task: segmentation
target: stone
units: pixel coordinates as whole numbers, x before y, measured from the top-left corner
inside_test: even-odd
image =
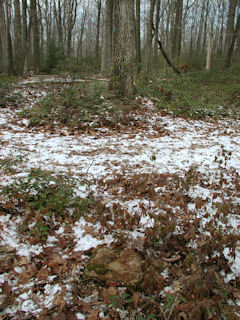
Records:
[[[93,254],[88,263],[85,269],[84,274],[87,278],[92,278],[101,281],[109,281],[115,283],[119,285],[129,286],[133,286],[137,284],[142,278],[142,274],[141,267],[143,263],[143,259],[138,253],[133,250],[129,250],[116,248],[106,247],[102,247],[94,250]]]
[[[3,245],[5,246],[0,246],[0,273],[8,272],[12,267],[15,256],[15,249],[8,245]]]

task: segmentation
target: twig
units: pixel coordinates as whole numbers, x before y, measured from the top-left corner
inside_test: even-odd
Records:
[[[94,158],[87,169],[86,173],[84,174],[87,174],[92,165],[94,161]]]

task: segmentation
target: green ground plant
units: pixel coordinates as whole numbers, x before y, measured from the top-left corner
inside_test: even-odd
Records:
[[[156,108],[172,115],[177,116],[183,116],[198,119],[229,117],[227,116],[236,117],[240,114],[240,75],[240,66],[235,66],[223,72],[221,69],[213,69],[209,72],[205,71],[201,71],[185,73],[180,76],[175,75],[170,72],[164,73],[159,77],[154,76],[149,78],[140,77],[137,82],[138,95],[147,96],[150,98],[155,98],[155,102]]]
[[[28,235],[38,238],[42,241],[45,241],[49,230],[54,227],[53,220],[67,218],[75,220],[81,216],[87,214],[89,206],[91,202],[91,198],[83,198],[76,196],[74,189],[77,184],[74,180],[66,176],[56,175],[50,172],[39,169],[31,169],[28,175],[24,178],[17,179],[11,184],[0,189],[0,193],[2,199],[6,199],[6,206],[11,214],[21,213],[25,217],[29,215],[32,219],[34,217],[38,220],[34,226],[28,231]],[[27,230],[28,226],[22,226],[23,230]],[[4,210],[4,204],[2,206]]]
[[[29,126],[44,126],[49,125],[53,126],[61,124],[72,128],[85,130],[87,128],[95,129],[101,126],[117,127],[121,124],[127,124],[131,121],[131,117],[122,105],[116,104],[112,104],[109,99],[110,97],[106,92],[106,85],[104,82],[92,83],[87,82],[75,83],[74,82],[62,88],[61,85],[53,92],[44,97],[35,107],[24,109],[20,115],[29,119]]]
[[[0,76],[0,108],[3,107],[5,107],[10,104],[15,104],[16,102],[19,98],[19,93],[14,93],[12,92],[14,87],[15,81],[16,83],[16,79],[15,77],[11,77],[5,76],[1,75],[3,76]]]
[[[11,158],[9,157],[1,159],[0,160],[0,170],[2,170],[4,174],[11,173],[16,173],[17,168],[19,164],[23,162],[23,156],[20,155],[15,158]]]

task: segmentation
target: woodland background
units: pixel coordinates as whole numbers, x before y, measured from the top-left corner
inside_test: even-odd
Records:
[[[0,0],[0,72],[19,75],[27,75],[29,70],[33,70],[36,74],[40,72],[51,72],[55,69],[66,70],[70,72],[77,72],[85,67],[90,71],[103,70],[109,70],[112,59],[115,27],[112,21],[114,14],[111,7],[118,1],[106,0],[29,0]],[[185,69],[193,68],[198,70],[204,67],[206,58],[209,36],[211,35],[211,47],[214,65],[223,65],[228,68],[232,59],[236,62],[240,54],[240,0],[234,0],[185,0],[153,0],[149,1],[135,0],[134,5],[135,14],[133,28],[135,35],[136,61],[138,66],[137,70],[143,69],[145,73],[151,71],[156,72],[166,65],[158,48],[158,40],[160,39],[167,54],[176,64],[188,64]]]

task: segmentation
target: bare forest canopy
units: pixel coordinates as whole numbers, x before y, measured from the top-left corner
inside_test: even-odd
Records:
[[[68,68],[72,72],[79,70],[83,62],[95,70],[110,71],[114,49],[114,35],[115,31],[114,8],[118,0],[0,0],[0,72],[8,74],[25,75],[32,69],[35,73],[44,72],[51,72],[57,68]],[[135,37],[135,51],[138,70],[142,69],[146,72],[160,68],[164,61],[158,46],[159,39],[169,59],[177,63],[185,63],[198,66],[199,61],[205,61],[209,42],[209,35],[211,35],[211,50],[212,56],[217,57],[219,62],[228,67],[233,59],[239,59],[240,51],[240,0],[132,0],[134,7],[134,17],[132,29]]]

